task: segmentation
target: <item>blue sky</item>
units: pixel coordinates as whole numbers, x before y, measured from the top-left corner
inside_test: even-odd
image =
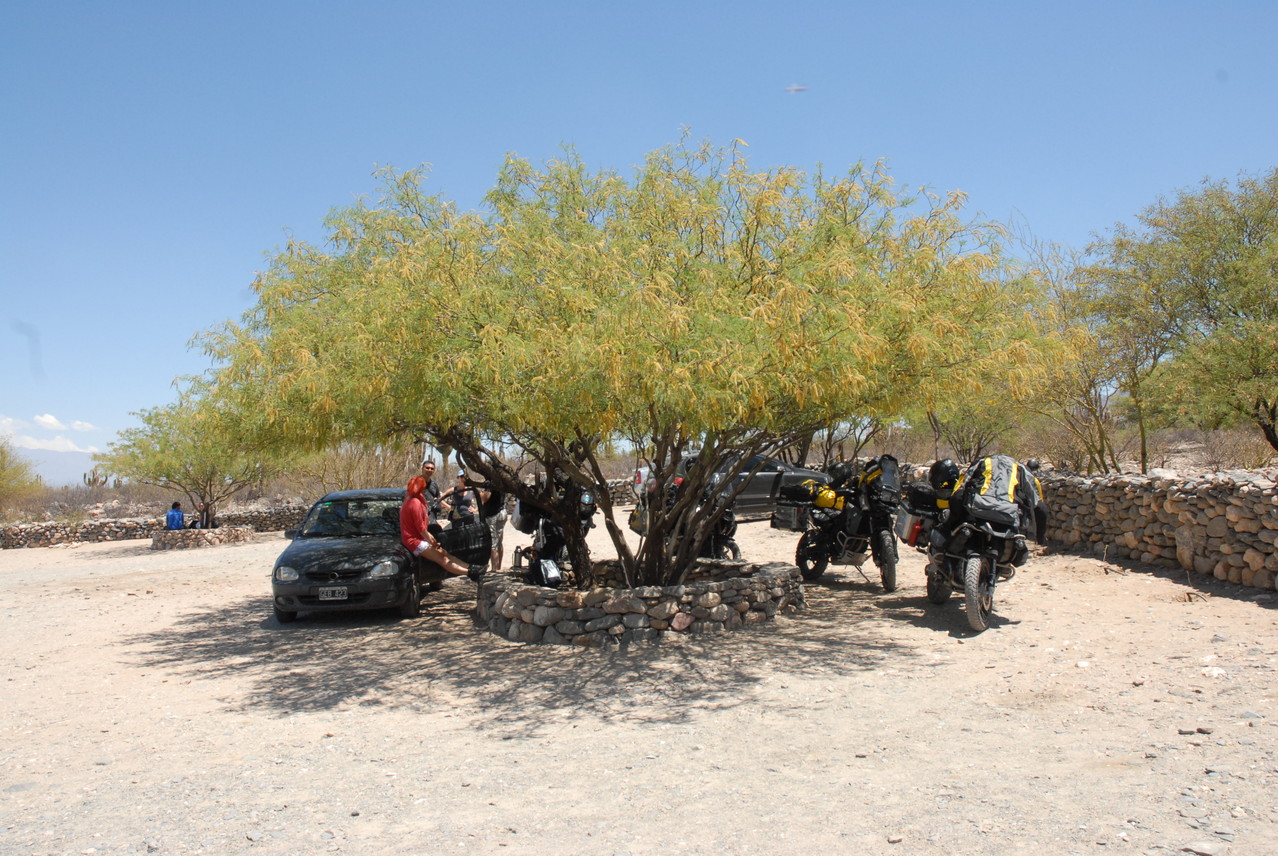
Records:
[[[50,483],[78,481],[92,450],[105,448],[140,410],[172,401],[174,378],[209,366],[189,339],[251,307],[253,275],[290,236],[319,241],[328,210],[376,191],[375,168],[432,165],[431,188],[469,209],[478,206],[508,151],[541,162],[571,143],[591,166],[628,171],[648,151],[678,141],[682,129],[717,144],[745,140],[752,165],[843,168],[883,158],[900,187],[965,191],[971,213],[1021,224],[1039,238],[1077,247],[1181,187],[1278,167],[1278,2],[693,2],[280,2],[78,2],[7,0],[0,13],[0,431],[37,463]]]

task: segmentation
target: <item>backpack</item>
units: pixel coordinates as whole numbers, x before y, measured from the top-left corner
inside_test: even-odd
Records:
[[[1038,501],[1033,477],[1023,465],[1007,455],[994,455],[978,460],[964,475],[955,489],[956,494],[961,491],[963,507],[969,516],[1019,531],[1027,529],[1030,514]]]
[[[481,504],[480,511],[481,516],[486,519],[493,517],[501,513],[505,510],[505,498],[502,492],[495,490],[489,490],[489,499]]]

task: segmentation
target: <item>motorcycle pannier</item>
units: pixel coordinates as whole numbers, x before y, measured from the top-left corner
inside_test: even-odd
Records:
[[[1021,515],[1016,499],[1020,475],[1020,467],[1014,459],[1005,455],[996,455],[983,458],[971,467],[966,475],[966,483],[963,487],[963,499],[966,510],[972,517],[1013,529],[1021,529]]]
[[[938,499],[935,489],[928,483],[923,481],[918,481],[906,485],[904,493],[906,507],[910,512],[918,514],[925,514],[936,517],[939,510]]]
[[[799,506],[783,506],[774,511],[770,519],[771,528],[793,531],[805,531],[807,524],[807,511],[805,507]]]
[[[535,507],[528,505],[522,500],[516,500],[511,522],[515,529],[525,534],[531,534],[535,532],[541,515]]]

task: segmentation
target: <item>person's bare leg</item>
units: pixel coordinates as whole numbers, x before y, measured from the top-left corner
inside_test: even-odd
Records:
[[[462,576],[469,574],[469,566],[457,559],[440,548],[433,546],[429,546],[419,554],[428,559],[441,567],[449,573],[456,576]]]

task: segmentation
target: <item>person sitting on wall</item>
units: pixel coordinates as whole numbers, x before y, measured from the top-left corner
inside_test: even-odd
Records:
[[[165,517],[166,529],[171,530],[181,530],[185,528],[185,516],[181,509],[181,503],[177,501],[172,503],[171,509],[167,512]]]
[[[218,527],[218,523],[213,517],[206,503],[200,501],[197,505],[195,516],[187,527],[193,529],[212,529]]]

